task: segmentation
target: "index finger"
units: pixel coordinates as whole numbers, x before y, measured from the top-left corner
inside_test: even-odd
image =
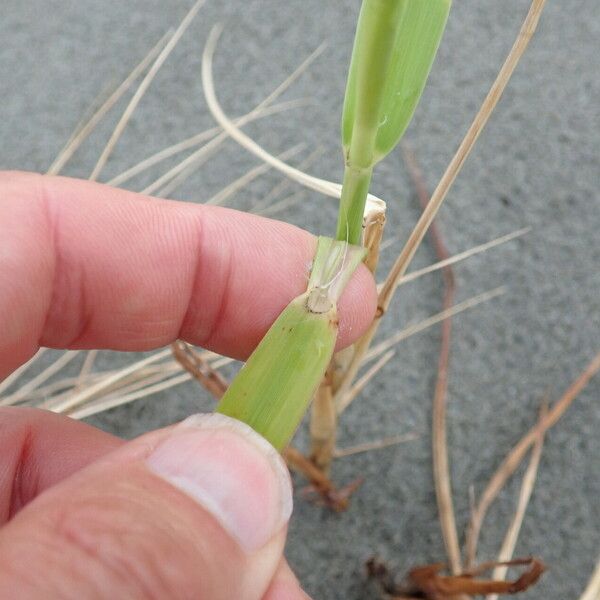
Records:
[[[139,351],[159,347],[179,338],[236,358],[246,358],[290,299],[304,291],[316,241],[313,235],[291,225],[227,209],[151,198],[95,183],[71,179],[10,172],[0,174],[0,312],[6,322],[0,344],[0,378],[33,355],[40,345],[56,348],[98,348]],[[346,345],[358,338],[371,321],[375,306],[375,287],[370,273],[361,267],[351,282],[339,304],[340,345]]]

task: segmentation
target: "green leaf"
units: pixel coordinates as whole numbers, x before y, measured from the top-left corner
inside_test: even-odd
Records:
[[[392,150],[401,139],[413,115],[423,90],[444,31],[452,0],[364,0],[359,18],[345,98],[342,121],[342,141],[347,162],[350,166],[364,168],[372,166]]]
[[[230,385],[217,407],[218,412],[245,422],[264,437],[278,450],[282,450],[289,442],[300,423],[314,394],[324,375],[334,351],[338,329],[336,302],[364,256],[364,249],[320,236],[307,291],[291,301],[279,316]]]

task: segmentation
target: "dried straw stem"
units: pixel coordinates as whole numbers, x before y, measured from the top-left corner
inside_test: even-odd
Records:
[[[336,448],[334,451],[334,458],[342,458],[376,450],[383,449],[417,439],[420,437],[418,433],[414,432],[410,432],[410,433],[394,436],[387,437],[369,442],[367,442],[344,448]]]
[[[538,469],[542,454],[544,439],[544,431],[538,430],[537,437],[531,454],[531,458],[523,479],[518,499],[515,513],[506,533],[498,555],[497,562],[502,563],[511,560],[515,549],[527,507],[534,488]],[[497,580],[505,580],[508,570],[507,566],[503,564],[499,564],[492,572],[492,579]],[[547,413],[547,403],[544,401],[540,413],[540,422],[544,418]],[[498,594],[492,594],[487,596],[486,600],[498,600]]]
[[[107,182],[108,185],[119,186],[161,162],[179,153],[197,146],[214,138],[223,131],[218,125],[200,132],[177,143],[167,147],[151,155],[124,171]],[[248,122],[272,115],[292,108],[296,108],[305,102],[301,100],[293,100],[275,104],[268,107],[258,113],[252,111],[236,119],[235,123],[239,126],[245,122]]]
[[[528,451],[536,442],[540,434],[544,433],[556,424],[576,398],[600,369],[600,351],[543,418],[515,445],[500,465],[488,483],[477,504],[473,509],[466,537],[466,555],[467,567],[475,564],[477,545],[482,524],[488,509],[508,480],[519,466]]]
[[[526,227],[494,239],[481,245],[475,246],[463,252],[451,256],[443,260],[439,261],[421,269],[416,270],[404,275],[399,282],[399,286],[413,281],[425,275],[455,264],[478,254],[522,236],[531,231],[531,227]]]
[[[426,232],[443,202],[448,192],[488,121],[526,48],[536,28],[545,0],[533,0],[528,14],[506,60],[453,158],[450,163],[403,249],[396,260],[379,293],[377,314],[369,329],[355,345],[354,355],[348,367],[345,379],[338,392],[339,398],[343,398],[357,374],[363,359],[378,329],[382,317],[387,310],[395,292]]]
[[[255,179],[269,171],[273,167],[262,161],[260,164],[250,169],[244,174],[223,188],[204,203],[211,205],[221,205],[230,197],[238,191],[251,183]],[[305,144],[298,144],[278,155],[280,159],[284,160],[296,155],[304,149]]]
[[[432,450],[434,483],[439,516],[444,542],[452,574],[457,576],[462,570],[461,555],[454,511],[448,454],[446,420],[446,405],[448,370],[452,327],[451,316],[442,319],[442,330],[432,414]],[[422,173],[411,149],[404,145],[402,149],[405,162],[416,190],[421,207],[424,211],[431,199]],[[444,287],[442,310],[448,310],[453,306],[455,295],[455,280],[451,265],[442,268]],[[450,256],[436,222],[432,221],[429,231],[438,261],[447,261]]]
[[[310,438],[310,459],[325,475],[329,475],[336,440],[337,416],[333,399],[333,376],[332,367],[330,366],[314,397],[311,409],[309,432]]]
[[[223,396],[228,386],[228,382],[219,372],[212,368],[208,362],[199,354],[195,352],[191,346],[182,340],[178,340],[171,345],[171,347],[175,358],[183,368],[187,371],[198,381],[218,400]]]
[[[0,382],[0,394],[10,388],[32,365],[39,360],[48,349],[46,348],[40,348],[34,356],[30,358],[27,362],[18,367],[14,372],[7,376],[4,380]],[[0,397],[0,405],[4,404],[4,399]]]
[[[212,70],[212,62],[217,43],[222,31],[222,25],[216,25],[212,30],[206,43],[202,60],[202,78],[203,88],[207,105],[213,116],[227,134],[239,144],[257,157],[269,164],[292,180],[325,195],[339,199],[341,195],[341,185],[333,182],[315,177],[291,166],[275,157],[240,130],[224,112],[217,99],[214,86],[214,80]],[[382,205],[383,201],[369,193],[367,200],[367,211],[370,205]]]
[[[171,32],[167,32],[148,53],[142,60],[94,113],[81,127],[77,127],[73,134],[67,142],[47,171],[47,175],[55,175],[62,171],[63,168],[83,142],[87,139],[92,132],[110,110],[120,99],[129,88],[133,82],[149,65],[153,61],[164,45]]]
[[[584,591],[579,600],[600,600],[600,558],[599,558],[592,575]]]
[[[168,42],[164,47],[154,62],[130,101],[108,141],[90,175],[89,179],[93,181],[97,180],[116,144],[139,103],[160,69],[178,42],[205,1],[206,0],[198,0],[192,7],[181,22]]]
[[[534,0],[507,58],[458,149],[447,168],[421,217],[413,230],[390,272],[379,295],[379,311],[382,315],[387,309],[400,280],[404,274],[423,238],[444,200],[447,194],[484,128],[504,91],[518,63],[523,55],[536,28],[546,0]]]
[[[504,294],[507,289],[503,286],[494,289],[470,298],[453,306],[446,310],[441,311],[417,323],[399,331],[375,345],[364,355],[363,364],[372,360],[405,339],[451,317],[483,303],[498,297]]]
[[[276,198],[280,198],[283,193],[293,184],[289,179],[285,178],[274,186],[263,198],[255,203],[249,211],[256,214],[265,214],[265,211],[272,210]],[[301,161],[298,167],[299,169],[304,170],[312,165],[316,159],[324,153],[324,148],[321,145],[312,151],[308,156]],[[276,202],[282,202],[280,200]]]

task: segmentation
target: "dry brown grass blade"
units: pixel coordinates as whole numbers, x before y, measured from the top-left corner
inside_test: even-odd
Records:
[[[597,562],[593,573],[583,593],[578,600],[600,600],[600,557]]]
[[[549,410],[547,415],[526,434],[512,449],[500,465],[488,483],[473,511],[467,533],[465,548],[467,565],[475,565],[475,560],[478,540],[482,524],[488,509],[508,480],[518,467],[528,451],[535,443],[541,433],[545,432],[556,424],[575,399],[600,370],[600,351],[570,386],[563,395]]]
[[[432,195],[431,199],[394,264],[379,295],[379,313],[383,315],[388,308],[394,293],[400,281],[453,183],[470,153],[504,91],[536,28],[546,0],[533,0],[527,15],[506,60],[500,70],[466,135]]]
[[[506,288],[502,286],[467,299],[453,306],[450,309],[441,311],[417,323],[399,331],[375,345],[364,355],[362,365],[376,358],[405,339],[430,327],[438,323],[451,316],[454,316],[478,305],[498,297],[505,293]]]
[[[356,382],[348,391],[346,396],[340,399],[340,402],[338,408],[338,413],[343,412],[363,390],[373,377],[379,373],[384,366],[395,356],[395,350],[390,350],[382,355]]]
[[[360,485],[363,480],[357,480],[342,488],[336,488],[328,477],[316,466],[298,450],[290,446],[283,451],[283,456],[289,468],[294,470],[306,477],[309,481],[313,489],[319,496],[324,504],[330,508],[340,512],[346,510],[348,506],[350,496]]]
[[[151,155],[122,172],[118,175],[106,182],[108,185],[119,186],[163,161],[175,155],[184,151],[195,147],[214,138],[222,132],[222,127],[216,126],[198,133],[179,142],[169,146]],[[238,126],[244,122],[249,122],[297,107],[305,101],[302,100],[293,100],[275,104],[266,108],[259,113],[252,111],[234,120]]]
[[[418,439],[421,436],[415,432],[411,432],[406,434],[387,437],[372,441],[366,442],[343,448],[335,448],[333,454],[334,458],[343,458],[363,453],[387,448]]]
[[[169,195],[190,173],[193,169],[197,168],[200,161],[204,159],[205,154],[211,151],[225,141],[231,134],[227,127],[222,127],[223,131],[203,148],[195,152],[144,189],[143,193],[153,193],[160,189],[160,196],[164,197]],[[281,83],[262,101],[251,111],[234,122],[228,120],[228,124],[238,132],[240,127],[269,110],[273,111],[273,107],[269,108],[272,102],[282,94],[304,73],[325,48],[326,44],[321,44]],[[305,101],[298,100],[287,103],[286,109],[299,105]]]
[[[498,565],[498,563],[486,563],[473,572],[460,575],[444,576],[438,575],[444,568],[444,564],[435,564],[414,568],[409,574],[409,579],[418,592],[422,593],[431,600],[453,600],[459,595],[465,594],[472,595],[480,595],[492,593],[513,594],[525,591],[537,582],[546,569],[540,560],[533,558],[517,559],[503,563],[506,566],[526,566],[530,568],[513,581],[501,581],[477,579],[473,575],[487,570]]]
[[[227,133],[222,132],[170,169],[149,185],[143,189],[141,193],[152,194],[162,198],[167,198],[209,159],[229,137]],[[295,109],[307,103],[303,99],[298,99],[264,108],[259,106],[245,116],[238,119],[239,126],[257,119],[280,112]]]
[[[404,275],[400,280],[398,285],[402,285],[406,283],[411,282],[427,274],[440,270],[491,249],[529,233],[532,227],[526,227],[494,239],[481,245],[475,246],[463,252],[450,256],[444,260],[438,261],[426,267],[413,271]]]
[[[451,315],[441,320],[442,330],[432,411],[432,452],[434,485],[442,535],[452,574],[456,575],[462,571],[462,565],[459,541],[453,504],[447,442],[446,415],[446,399],[452,324]],[[430,201],[429,193],[422,173],[417,163],[415,155],[407,146],[403,145],[403,155],[418,196],[422,210],[425,210]],[[442,310],[448,310],[453,306],[455,295],[455,280],[451,265],[442,268],[442,274],[444,285]],[[429,232],[435,251],[438,261],[447,261],[450,256],[435,220],[430,225]]]
[[[544,439],[544,432],[539,430],[537,436],[528,466],[523,478],[515,512],[506,533],[497,558],[499,565],[495,567],[492,573],[493,580],[504,580],[507,574],[508,568],[505,563],[512,558],[517,542],[527,507],[533,491],[542,454]],[[540,422],[544,418],[547,413],[547,404],[544,400],[540,414]],[[487,597],[486,600],[497,600],[499,595],[493,594]]]
[[[252,168],[244,174],[223,188],[204,203],[214,205],[221,205],[231,196],[244,187],[249,184],[255,179],[269,171],[273,167],[265,163],[262,163]],[[277,158],[284,160],[296,155],[305,148],[305,144],[298,144],[281,153]]]
[[[70,414],[75,409],[80,407],[96,397],[103,392],[111,388],[114,384],[124,380],[129,376],[144,367],[159,361],[170,355],[171,349],[162,349],[143,359],[125,367],[117,371],[109,376],[62,399],[58,402],[50,400],[50,401],[41,405],[41,407],[57,412]]]
[[[228,387],[228,382],[220,373],[211,367],[209,363],[199,354],[195,352],[191,346],[182,340],[178,340],[171,345],[174,356],[183,368],[187,371],[209,391],[216,400],[220,399],[224,394]]]
[[[63,353],[53,362],[40,373],[23,385],[12,394],[0,400],[0,405],[7,405],[16,404],[25,400],[30,393],[34,391],[68,364],[81,353],[77,351],[67,351]]]
[[[93,169],[89,179],[93,181],[97,180],[115,146],[136,108],[160,69],[178,42],[205,1],[206,0],[198,0],[188,12],[167,43],[161,51],[137,89],[112,133],[96,164]]]
[[[91,373],[93,369],[99,350],[91,350],[87,352],[87,353],[79,373],[75,388],[80,388],[84,383]]]
[[[62,171],[64,167],[79,147],[88,137],[109,111],[120,99],[139,75],[149,66],[163,47],[167,39],[172,34],[168,31],[148,53],[143,59],[131,72],[82,126],[78,127],[46,172],[49,175],[55,175]]]
[[[275,199],[281,197],[284,192],[292,186],[292,182],[286,178],[281,181],[277,184],[259,201],[254,204],[250,210],[250,212],[257,214],[265,214],[269,211],[272,210],[276,203],[281,202],[281,200],[277,201]],[[321,145],[314,150],[305,158],[299,163],[298,168],[304,170],[308,168],[314,163],[317,158],[323,154],[325,150]]]
[[[214,25],[210,33],[204,49],[202,60],[202,81],[205,98],[208,108],[215,119],[227,134],[240,145],[263,161],[268,163],[287,177],[292,180],[327,196],[339,199],[341,195],[341,185],[333,182],[309,175],[305,172],[291,166],[272,155],[237,127],[233,121],[226,115],[218,101],[216,95],[212,70],[212,62],[217,43],[222,31],[222,25]],[[384,205],[383,201],[369,193],[367,199],[367,209],[371,206],[380,206]]]
[[[185,371],[185,373],[173,376],[153,385],[147,386],[137,392],[133,392],[125,395],[113,395],[106,397],[102,397],[97,400],[90,401],[75,409],[70,409],[68,413],[70,418],[77,419],[81,419],[130,403],[134,401],[171,388],[191,380],[191,375]]]
[[[442,563],[430,564],[413,568],[408,574],[406,583],[400,585],[396,583],[394,575],[383,561],[373,556],[366,563],[367,575],[378,583],[381,590],[389,600],[456,600],[466,595],[467,599],[474,595],[481,595],[490,593],[513,594],[523,592],[536,583],[545,571],[545,566],[540,560],[532,557],[515,559],[501,564],[507,566],[528,568],[514,581],[498,581],[491,579],[478,579],[477,576],[499,565],[495,562],[484,563],[472,571],[456,575],[445,576],[440,574],[447,566]]]
[[[298,190],[298,191],[258,211],[250,211],[261,216],[267,216],[271,217],[282,211],[287,209],[297,204],[305,198],[306,194],[306,190]]]

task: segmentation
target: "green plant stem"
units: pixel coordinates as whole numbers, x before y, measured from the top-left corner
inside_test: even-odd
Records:
[[[386,80],[398,30],[403,3],[399,0],[364,0],[359,18],[344,108],[343,140],[346,163],[336,237],[352,244],[361,244],[361,237],[363,213],[375,159],[374,152]]]
[[[345,169],[338,219],[336,238],[341,241],[346,241],[350,244],[361,245],[362,233],[363,215],[373,168],[354,168],[347,165]]]

